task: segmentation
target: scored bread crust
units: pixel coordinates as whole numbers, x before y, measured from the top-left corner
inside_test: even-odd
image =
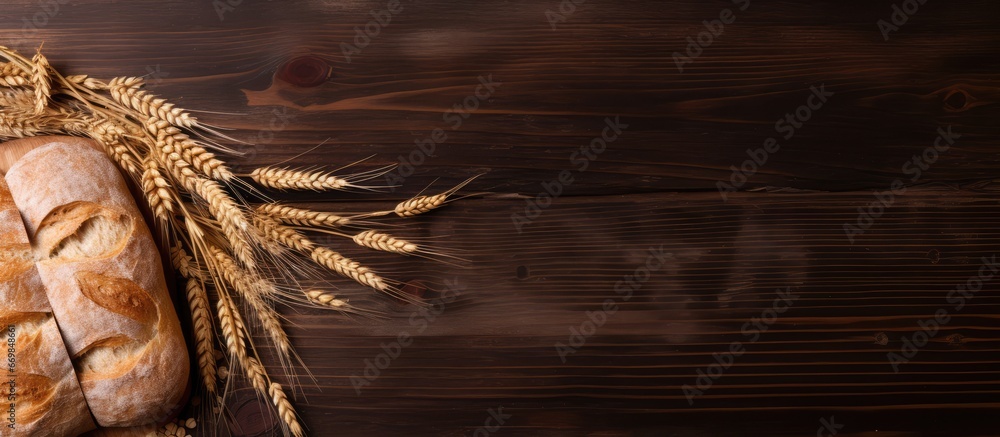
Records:
[[[27,436],[75,436],[96,428],[83,394],[45,293],[44,285],[34,264],[31,248],[18,211],[5,182],[0,177],[0,303],[0,324],[8,359],[4,361],[2,406],[5,412],[0,435]],[[15,392],[14,399],[9,399],[11,381]],[[13,413],[13,429],[8,426]],[[12,363],[14,372],[10,372]]]
[[[158,250],[118,170],[103,154],[88,147],[53,143],[29,152],[8,171],[6,178],[31,238],[38,269],[91,412],[100,426],[109,427],[137,426],[165,420],[178,408],[187,388],[189,361],[178,318],[167,290]]]

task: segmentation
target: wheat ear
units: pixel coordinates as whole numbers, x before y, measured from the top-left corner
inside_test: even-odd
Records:
[[[358,245],[376,250],[401,254],[411,254],[416,253],[419,249],[417,244],[398,238],[386,233],[382,233],[374,230],[367,230],[353,236],[353,241]]]
[[[156,157],[179,183],[190,191],[196,194],[207,203],[209,212],[218,222],[226,238],[237,257],[247,268],[252,269],[256,266],[252,250],[244,236],[249,235],[250,226],[244,212],[228,193],[218,182],[199,175],[192,170],[190,164],[182,158],[177,149],[174,137],[167,134],[166,130],[160,128],[158,120],[153,119],[146,123],[146,128],[153,134],[157,136],[157,140],[153,147]]]
[[[217,180],[228,181],[232,179],[233,174],[225,164],[212,153],[200,146],[186,134],[166,120],[153,117],[146,121],[146,128],[158,141],[162,142],[161,147],[167,148],[170,153],[177,153],[182,160],[205,175]]]
[[[174,245],[171,249],[171,264],[184,278],[196,279],[203,282],[205,277],[203,270],[183,248],[179,245]]]
[[[349,306],[348,300],[337,298],[334,294],[322,291],[323,290],[308,290],[303,292],[309,301],[319,306],[335,308],[348,308]]]
[[[274,309],[264,299],[274,294],[274,290],[267,281],[239,267],[235,260],[219,248],[210,245],[209,250],[218,266],[224,280],[236,290],[250,306],[267,334],[286,357],[292,354],[292,345]]]
[[[214,355],[214,342],[210,306],[207,294],[202,285],[197,279],[191,278],[187,280],[187,296],[192,318],[200,374],[208,392],[213,394],[216,390],[216,361]]]
[[[246,341],[246,329],[241,316],[235,306],[235,304],[228,295],[220,290],[217,308],[219,322],[224,339],[230,356],[240,363],[247,362]]]
[[[360,182],[367,181],[385,173],[388,167],[344,176],[335,176],[332,172],[306,169],[271,167],[262,167],[254,170],[248,176],[258,184],[265,187],[280,190],[304,190],[321,191],[354,189],[367,190],[372,190],[385,187],[359,185]]]
[[[411,217],[431,211],[444,205],[450,196],[481,175],[476,175],[466,180],[452,188],[440,194],[429,196],[417,196],[406,201],[399,203],[393,211],[400,217]]]
[[[186,296],[189,304],[194,332],[200,374],[208,392],[212,393],[216,392],[217,365],[214,353],[215,346],[210,302],[203,285],[204,278],[202,270],[189,254],[178,244],[170,248],[171,264],[183,277],[187,278]]]
[[[341,190],[351,185],[348,180],[323,172],[271,167],[256,168],[249,176],[257,183],[265,187],[282,190],[311,190],[316,191]]]
[[[353,221],[349,218],[329,213],[291,207],[283,205],[279,203],[266,203],[257,207],[257,213],[279,220],[281,222],[301,226],[327,227],[334,228],[350,225]]]
[[[272,382],[268,383],[268,379],[265,369],[256,358],[249,357],[244,367],[248,379],[256,390],[264,395],[269,396],[274,406],[276,407],[284,425],[291,434],[297,437],[302,437],[305,435],[304,430],[299,422],[297,413],[289,401],[281,385],[276,382]]]
[[[167,101],[141,89],[142,81],[129,77],[118,77],[111,80],[107,86],[111,95],[117,102],[126,107],[145,115],[159,118],[166,121],[175,126],[190,128],[198,126],[197,119],[184,110]]]
[[[51,97],[51,78],[49,75],[50,66],[46,57],[39,51],[33,56],[32,61],[33,67],[30,81],[35,93],[35,98],[34,115],[40,115],[45,112],[48,102]]]
[[[166,224],[167,215],[174,212],[175,204],[178,198],[176,192],[172,191],[172,187],[167,181],[160,171],[161,167],[157,161],[153,159],[147,158],[143,163],[144,170],[140,181],[148,202],[156,218]]]
[[[275,220],[265,217],[257,217],[254,221],[262,233],[288,247],[299,251],[311,257],[313,261],[343,276],[354,280],[359,283],[380,291],[392,291],[383,278],[367,267],[340,254],[327,248],[319,246],[295,230],[279,224]]]

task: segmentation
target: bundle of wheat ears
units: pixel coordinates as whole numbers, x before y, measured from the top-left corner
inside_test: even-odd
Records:
[[[443,206],[469,180],[440,194],[410,198],[389,210],[347,215],[302,209],[266,200],[254,207],[237,195],[236,185],[259,194],[252,183],[271,190],[361,190],[374,188],[364,183],[391,171],[391,166],[342,176],[318,169],[264,167],[245,175],[233,174],[226,162],[212,152],[231,152],[221,144],[231,139],[180,108],[143,90],[142,77],[118,77],[105,81],[82,75],[64,76],[52,68],[40,52],[29,58],[3,46],[0,53],[8,62],[0,64],[0,140],[57,134],[86,137],[95,141],[144,194],[161,236],[170,245],[171,263],[184,279],[192,326],[195,356],[202,387],[217,407],[224,405],[231,369],[238,369],[256,391],[269,401],[286,435],[302,436],[305,432],[287,393],[288,386],[274,381],[261,363],[247,320],[256,322],[276,350],[285,370],[296,356],[274,304],[296,302],[348,312],[357,309],[328,290],[299,287],[303,264],[325,269],[377,291],[405,298],[399,283],[383,277],[366,266],[308,238],[306,232],[317,231],[344,237],[346,242],[379,251],[408,255],[450,256],[368,227],[373,219],[384,216],[414,217]],[[216,353],[217,346],[228,353],[228,369]]]

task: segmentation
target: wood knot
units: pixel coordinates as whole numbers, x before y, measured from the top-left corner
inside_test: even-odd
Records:
[[[289,61],[280,68],[277,77],[281,80],[298,87],[315,87],[321,85],[331,77],[332,73],[332,68],[327,62],[320,58],[315,56],[300,56]]]
[[[271,412],[270,407],[264,398],[259,398],[253,389],[240,389],[233,392],[229,407],[233,413],[232,430],[232,435],[245,437],[256,436],[270,436],[280,432],[279,419]]]
[[[968,109],[972,98],[967,92],[961,89],[953,89],[946,93],[943,99],[944,109],[949,112],[961,112]]]

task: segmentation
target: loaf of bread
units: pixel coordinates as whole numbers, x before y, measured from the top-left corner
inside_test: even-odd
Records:
[[[53,316],[42,281],[35,266],[29,241],[17,209],[6,184],[0,178],[0,303],[0,323],[7,351],[3,374],[4,419],[0,434],[4,436],[75,436],[95,428],[72,364]]]
[[[118,170],[102,153],[88,147],[53,143],[29,152],[13,165],[5,176],[31,239],[38,270],[56,321],[70,355],[87,404],[97,424],[103,427],[136,426],[165,420],[178,409],[186,390],[189,376],[189,361],[178,318],[167,290],[158,250]]]

